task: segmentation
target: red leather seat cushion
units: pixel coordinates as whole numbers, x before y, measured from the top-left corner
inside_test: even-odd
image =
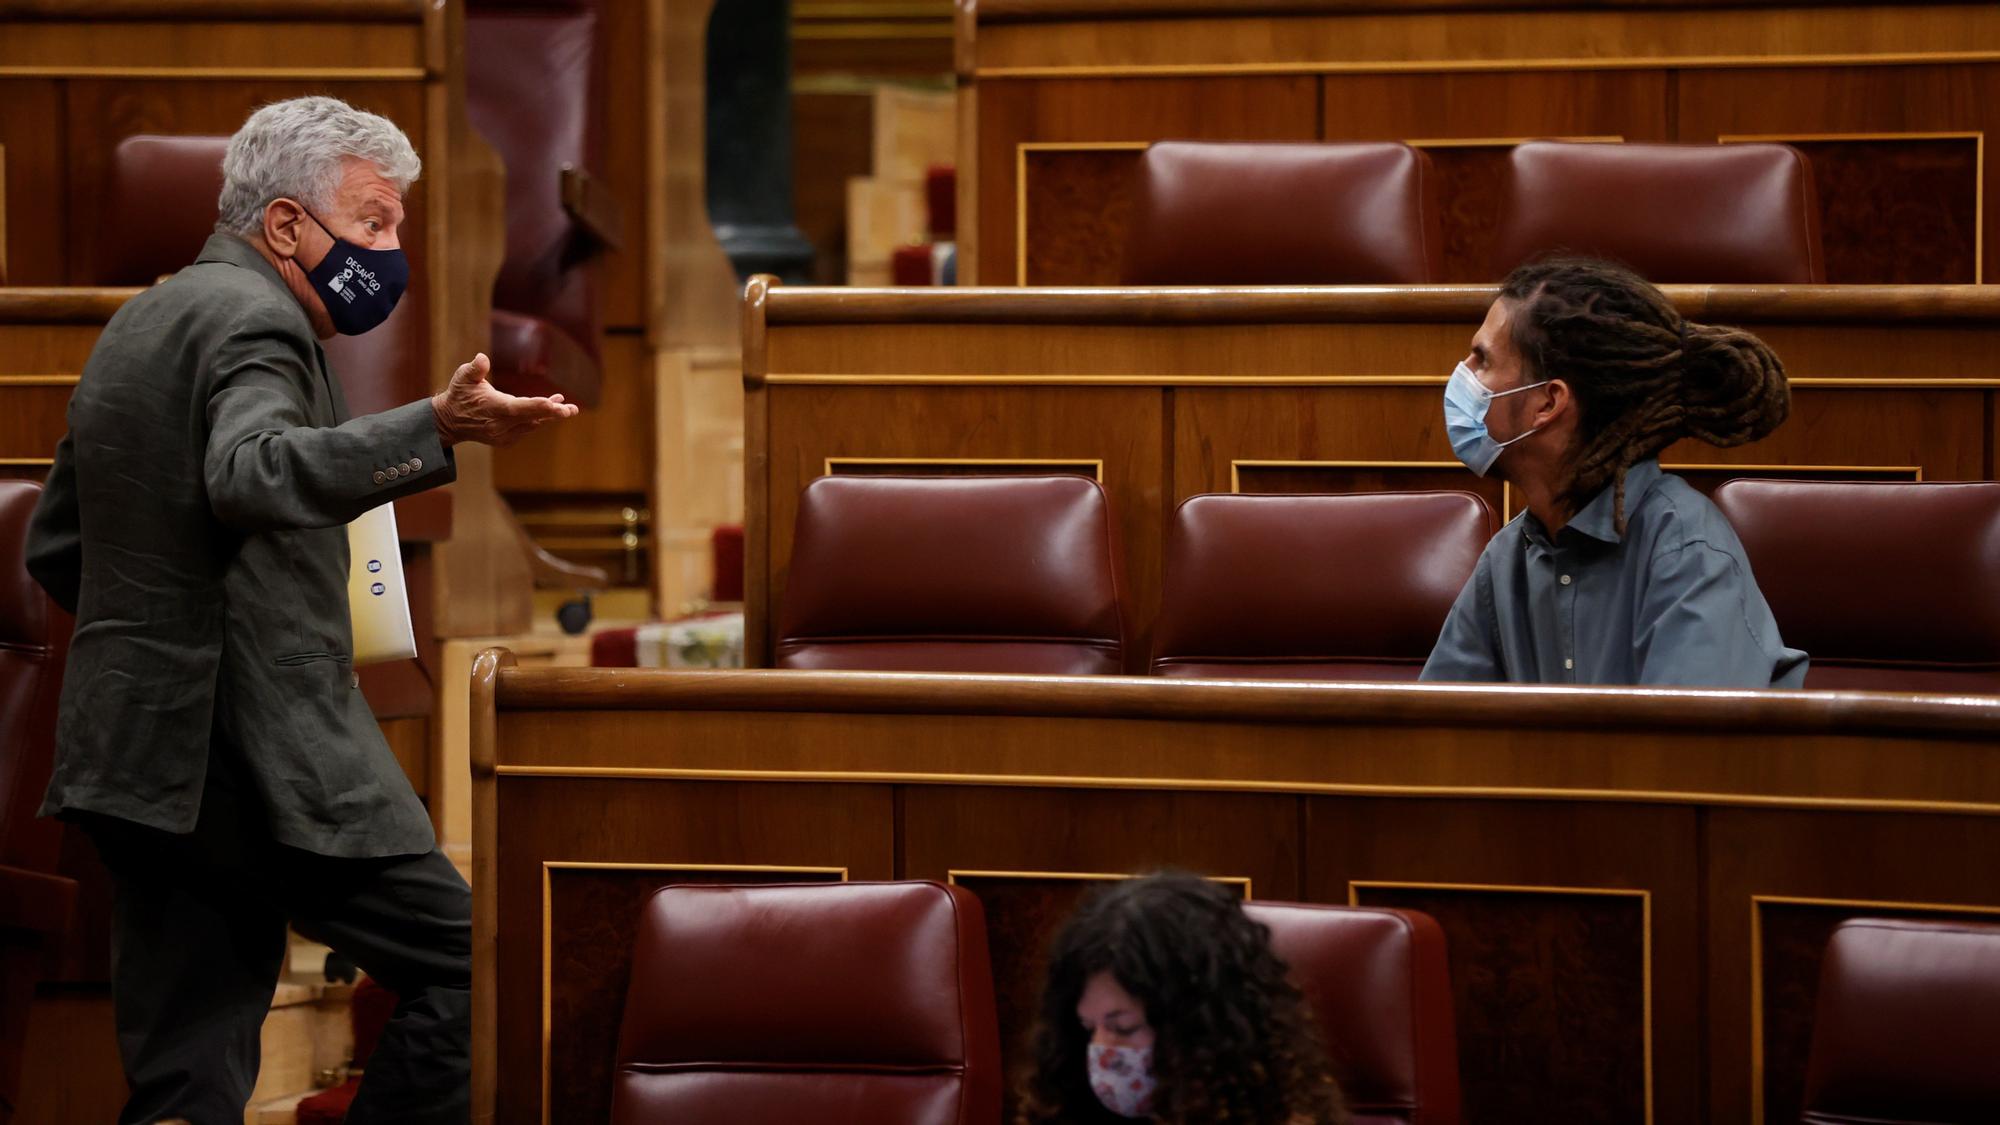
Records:
[[[1494,529],[1494,516],[1483,500],[1468,492],[1416,492],[1342,495],[1201,495],[1181,504],[1169,533],[1161,612],[1157,623],[1152,668],[1157,675],[1190,678],[1241,677],[1308,679],[1415,680],[1455,599]]]
[[[2000,692],[2000,483],[1920,483],[1758,480],[1738,479],[1719,486],[1713,500],[1735,528],[1786,643],[1810,653],[1808,688],[1964,692]]]
[[[2000,1120],[2000,926],[1968,923],[1857,919],[1841,924],[1828,943],[1816,1003],[1803,1118],[1807,1125],[1906,1125]]]
[[[1274,952],[1290,966],[1292,976],[1319,1019],[1336,1074],[1356,1122],[1385,1121],[1427,1125],[1456,1125],[1460,1112],[1456,1038],[1444,935],[1434,919],[1418,911],[1255,902],[1244,905],[1247,915],[1270,929]]]
[[[1817,195],[1809,162],[1801,152],[1781,144],[1674,145],[1531,142],[1517,146],[1510,158],[1507,198],[1495,238],[1494,276],[1549,253],[1573,253],[1618,260],[1655,283],[1817,283],[1824,280]]]
[[[869,477],[825,476],[810,482],[801,496],[792,557],[779,616],[776,659],[782,668],[906,670],[1067,674],[1115,673],[1121,669],[1122,625],[1108,502],[1096,481],[1075,476]]]
[[[612,1114],[613,1125],[802,1120],[839,1123],[994,1123],[998,1120],[1001,1073],[983,910],[970,892],[933,882],[754,886],[676,886],[657,892],[642,914],[619,1039]]]
[[[1419,284],[1436,280],[1442,271],[1442,243],[1436,177],[1427,154],[1401,143],[1302,144],[1158,142],[1143,157],[1124,281],[1136,285]]]

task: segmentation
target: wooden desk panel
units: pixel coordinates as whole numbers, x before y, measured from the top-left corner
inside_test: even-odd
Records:
[[[989,0],[964,8],[957,30],[961,107],[961,275],[971,284],[1115,284],[1126,247],[1131,171],[1144,144],[1165,139],[1274,140],[1271,118],[1234,120],[1207,107],[1234,98],[1245,83],[1304,86],[1321,108],[1301,140],[1404,140],[1429,149],[1441,176],[1447,281],[1494,280],[1505,268],[1487,260],[1507,147],[1525,138],[1708,143],[1761,139],[1796,142],[1815,160],[1830,281],[1846,283],[1977,283],[1999,236],[1983,221],[1996,189],[1986,172],[1985,135],[2000,124],[2000,17],[1990,5],[1923,3],[1714,4],[1691,0],[1609,6],[1550,0],[1468,4],[1212,3],[1143,4]]]
[[[1887,909],[1975,913],[2000,901],[1986,874],[2000,858],[2000,699],[1814,693],[1215,683],[1129,679],[502,669],[496,654],[475,667],[476,1097],[504,1122],[536,1120],[543,1099],[589,1098],[607,1063],[599,1032],[545,1019],[548,1011],[598,1012],[575,998],[616,996],[632,902],[658,882],[720,877],[695,863],[743,869],[746,881],[776,877],[758,867],[847,867],[849,875],[961,881],[986,901],[1001,993],[1018,1011],[1037,988],[1035,950],[1089,881],[1172,864],[1230,881],[1252,898],[1411,905],[1436,914],[1449,936],[1469,1121],[1626,1121],[1745,1123],[1753,1118],[1752,999],[1770,1105],[1796,1091],[1823,931],[1840,918]],[[618,905],[589,916],[562,910],[564,861],[641,864],[573,891]]]
[[[745,351],[750,661],[762,663],[789,562],[798,491],[825,471],[1000,472],[1099,472],[1117,514],[1135,642],[1129,668],[1141,670],[1157,604],[1165,532],[1176,504],[1197,493],[1456,489],[1478,492],[1503,516],[1514,512],[1503,483],[1474,477],[1458,465],[1443,434],[1440,391],[1493,296],[1485,288],[822,290],[753,283],[747,297]],[[1925,481],[1991,479],[2000,430],[1993,406],[2000,389],[2000,290],[1976,286],[1670,288],[1692,320],[1739,325],[1762,335],[1782,356],[1793,383],[1792,417],[1766,440],[1724,451],[1691,440],[1668,448],[1661,462],[1705,490],[1733,476]]]

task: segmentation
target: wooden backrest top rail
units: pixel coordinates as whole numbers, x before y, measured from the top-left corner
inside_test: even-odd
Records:
[[[1176,325],[1340,322],[1373,323],[1477,322],[1498,292],[1494,286],[1434,286],[1102,288],[975,287],[899,289],[782,286],[766,276],[751,280],[746,296],[746,334],[755,326],[892,323]],[[1662,287],[1685,316],[1698,321],[1805,324],[2000,324],[2000,287],[1981,285],[1677,285]]]
[[[498,672],[495,702],[499,711],[743,711],[1018,716],[1330,725],[1508,726],[1602,730],[1723,730],[1774,734],[1908,735],[1993,742],[2000,754],[2000,696],[1804,691],[1178,680],[1143,677],[1086,677],[955,674],[504,667]]]
[[[968,0],[963,6],[971,9],[979,23],[1059,22],[1132,18],[1175,18],[1372,13],[1514,11],[1585,9],[1697,10],[1730,7],[1801,7],[1799,0],[1243,0],[1239,4],[1223,0]],[[1929,0],[1815,0],[1810,7],[1918,5]]]
[[[152,22],[227,21],[284,22],[329,20],[343,22],[422,22],[426,6],[425,0],[0,0],[0,21],[23,20],[80,21],[111,19],[128,19]]]
[[[0,324],[76,323],[103,324],[126,302],[144,290],[139,288],[54,287],[46,288],[0,288]]]

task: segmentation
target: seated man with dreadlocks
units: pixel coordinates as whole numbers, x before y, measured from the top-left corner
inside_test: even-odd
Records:
[[[1710,500],[1657,464],[1658,452],[1683,436],[1731,447],[1763,438],[1787,418],[1790,394],[1780,361],[1766,345],[1747,332],[1687,322],[1659,290],[1623,268],[1586,260],[1558,260],[1524,265],[1509,277],[1444,391],[1446,429],[1457,455],[1478,475],[1493,470],[1517,489],[1527,508],[1490,541],[1449,615],[1421,677],[1431,681],[1797,687],[1806,675],[1807,654],[1785,647],[1736,534]]]

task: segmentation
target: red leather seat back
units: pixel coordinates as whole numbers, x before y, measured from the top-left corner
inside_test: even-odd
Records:
[[[1339,495],[1200,495],[1182,502],[1169,532],[1161,611],[1156,625],[1152,669],[1158,675],[1189,678],[1243,677],[1303,679],[1416,680],[1454,601],[1495,528],[1493,512],[1478,496],[1454,491]]]
[[[32,514],[41,492],[39,484],[23,481],[0,481],[0,864],[53,873],[59,865],[62,833],[60,823],[35,817],[52,772],[59,699],[72,622],[27,573],[24,553]]]
[[[801,496],[792,556],[778,620],[776,663],[780,668],[1074,674],[1109,674],[1121,671],[1123,629],[1109,506],[1101,486],[1085,476],[893,477],[823,476],[809,483]]]
[[[1807,688],[2000,693],[2000,487],[1994,482],[1941,483],[1792,481],[1737,479],[1720,485],[1713,499],[1736,530],[1786,643],[1810,653]]]
[[[806,1121],[836,1125],[997,1125],[1001,1085],[997,1024],[983,909],[970,892],[936,883],[909,881],[889,883],[667,887],[650,899],[641,918],[619,1039],[611,1121],[616,1125]]]
[[[2000,1120],[2000,944],[2000,925],[1855,918],[1838,927],[1829,941],[1822,967],[1806,1081],[1803,1121],[1809,1125],[1903,1125]]]
[[[1456,1125],[1461,1112],[1455,1027],[1444,934],[1434,919],[1421,912],[1378,908],[1254,902],[1245,904],[1246,914],[1271,930],[1272,945],[1315,1012],[1355,1123],[1404,1121],[1413,1125]]]
[[[1442,271],[1442,240],[1436,176],[1426,153],[1401,143],[1310,144],[1161,142],[1150,145],[1143,159],[1125,270],[1128,285],[1419,284],[1438,280]]]
[[[1553,253],[1572,253],[1620,261],[1654,283],[1820,283],[1824,278],[1817,195],[1810,164],[1801,152],[1782,144],[1598,144],[1537,141],[1519,145],[1510,157],[1510,180],[1495,240],[1494,276],[1502,276],[1520,264]]]
[[[137,135],[124,138],[112,152],[92,280],[104,286],[146,286],[193,263],[215,227],[223,177],[221,165],[229,137]]]
[[[563,205],[560,176],[565,165],[595,170],[602,130],[596,95],[603,71],[595,6],[587,0],[530,2],[498,0],[470,0],[466,18],[467,112],[471,124],[497,150],[506,169],[506,254],[494,290],[494,308],[549,321],[594,360],[599,353],[597,269],[588,262],[587,238]]]

